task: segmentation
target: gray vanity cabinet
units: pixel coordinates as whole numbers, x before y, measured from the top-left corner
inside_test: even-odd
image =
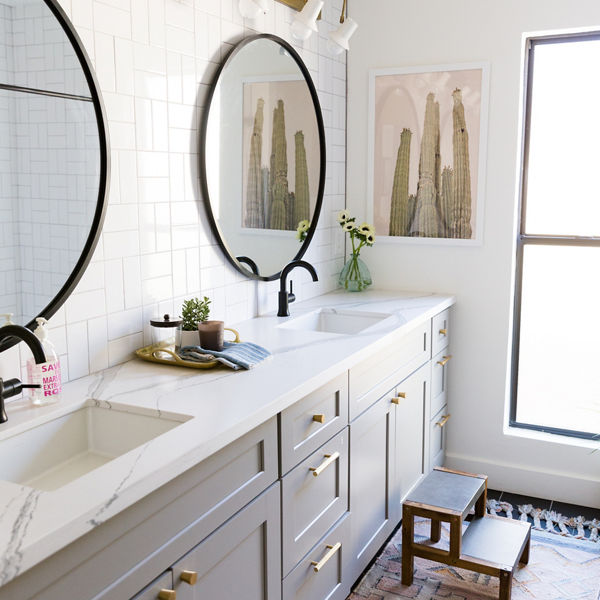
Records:
[[[392,400],[393,390],[378,401],[352,423],[350,429],[350,482],[351,542],[350,564],[351,580],[354,581],[364,569],[396,525],[392,511],[392,478],[396,468],[395,462],[394,441],[395,426]]]
[[[172,566],[172,571],[177,600],[203,600],[208,599],[233,600],[281,600],[280,535],[280,500],[279,483],[276,483],[248,505]],[[181,576],[184,571],[197,574],[197,579],[193,585],[183,580]]]
[[[395,430],[395,460],[396,468],[393,483],[394,515],[398,522],[401,518],[401,503],[404,498],[426,472],[427,466],[427,453],[426,446],[428,435],[427,425],[429,417],[430,365],[426,363],[397,386],[392,402],[394,406]]]

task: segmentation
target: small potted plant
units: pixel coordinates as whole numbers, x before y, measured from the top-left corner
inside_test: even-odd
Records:
[[[183,301],[181,314],[182,322],[181,328],[177,345],[178,347],[193,346],[199,345],[198,323],[202,322],[207,320],[210,313],[210,305],[211,301],[208,297],[204,296],[202,300],[193,298]]]

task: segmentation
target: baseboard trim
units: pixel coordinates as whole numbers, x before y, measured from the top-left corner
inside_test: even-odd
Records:
[[[469,472],[487,474],[489,488],[530,496],[554,500],[595,508],[600,508],[600,479],[592,479],[580,477],[575,474],[568,474],[546,470],[542,471],[517,464],[499,463],[470,457],[447,453],[445,466],[455,469]]]

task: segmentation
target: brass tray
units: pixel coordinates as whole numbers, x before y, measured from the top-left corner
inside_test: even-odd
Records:
[[[172,350],[173,345],[164,343],[166,344],[153,344],[139,349],[135,351],[136,356],[144,360],[151,362],[173,366],[185,367],[199,369],[209,369],[223,364],[217,360],[213,360],[205,362],[200,362],[185,360],[180,357]],[[226,327],[225,330],[235,333],[234,343],[240,343],[239,333],[236,330]]]

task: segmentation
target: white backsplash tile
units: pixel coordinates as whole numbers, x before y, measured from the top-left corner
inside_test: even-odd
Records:
[[[51,319],[52,337],[63,362],[63,381],[114,365],[130,358],[134,350],[151,341],[148,321],[166,312],[178,315],[183,298],[206,295],[212,299],[212,318],[224,318],[229,325],[276,308],[279,282],[249,282],[229,265],[213,237],[202,203],[198,178],[199,128],[207,94],[219,62],[240,38],[260,32],[278,34],[294,45],[307,64],[318,90],[326,125],[327,163],[326,193],[319,228],[307,257],[315,264],[321,280],[316,284],[301,270],[292,275],[299,300],[333,290],[343,262],[344,239],[334,217],[345,204],[345,56],[331,57],[325,51],[326,33],[337,26],[338,11],[328,8],[319,24],[320,32],[299,47],[289,36],[294,10],[273,1],[270,12],[254,21],[244,20],[237,11],[237,0],[59,0],[71,17],[95,68],[104,99],[109,126],[112,164],[109,204],[105,226],[87,273],[65,306]],[[0,377],[15,377],[30,354],[27,348],[15,348],[0,355]],[[49,164],[47,174],[55,173],[55,166]]]

